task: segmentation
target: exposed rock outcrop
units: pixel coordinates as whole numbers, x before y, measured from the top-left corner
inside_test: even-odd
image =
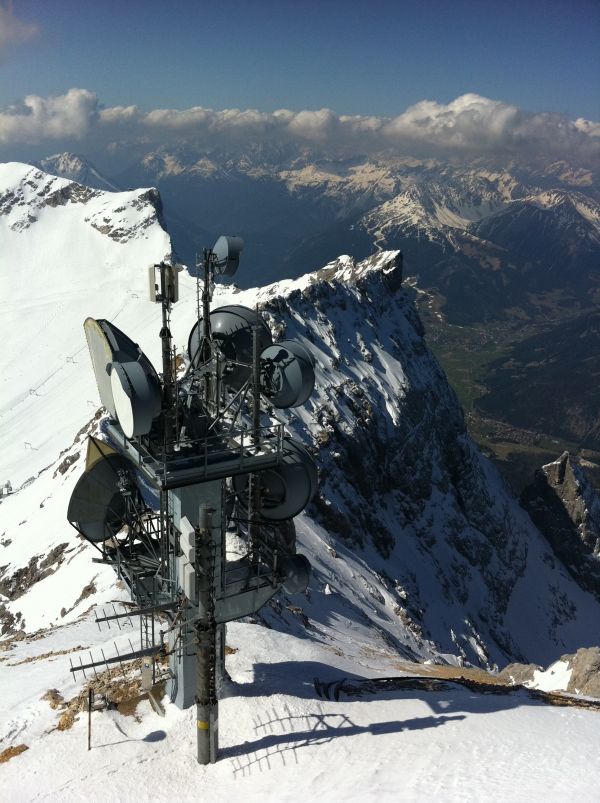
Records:
[[[600,600],[600,499],[594,489],[585,476],[583,469],[571,458],[568,452],[564,452],[557,460],[538,469],[535,474],[534,483],[524,490],[521,500],[536,525],[549,541],[555,553],[582,587],[592,592]]]
[[[532,681],[536,671],[542,671],[542,667],[536,664],[511,663],[505,667],[502,671],[498,673],[498,678],[504,680],[513,685],[524,685]]]
[[[563,660],[567,660],[571,670],[571,675],[567,690],[569,692],[600,698],[600,647],[593,647],[591,648],[583,648],[577,651],[576,655],[563,656]]]
[[[463,413],[446,377],[424,342],[422,324],[414,304],[414,291],[402,287],[402,264],[396,252],[381,252],[361,262],[342,256],[315,274],[263,290],[263,305],[273,331],[304,342],[317,361],[317,382],[310,406],[298,409],[288,423],[318,454],[320,493],[308,511],[335,540],[373,556],[368,561],[381,577],[389,607],[381,605],[365,590],[365,603],[380,610],[384,622],[389,610],[420,640],[431,640],[441,652],[460,656],[462,660],[488,667],[507,659],[547,660],[553,653],[539,651],[534,642],[548,638],[561,652],[561,629],[578,615],[577,608],[555,581],[549,583],[542,606],[544,621],[536,624],[536,638],[514,639],[511,629],[517,611],[510,609],[515,589],[528,571],[532,538],[536,543],[534,553],[545,548],[527,518],[467,434]]]
[[[498,673],[497,677],[508,682],[513,685],[523,685],[535,688],[539,685],[549,687],[553,686],[548,681],[548,676],[554,675],[556,679],[556,690],[579,695],[600,698],[600,647],[580,648],[575,654],[564,655],[557,661],[546,669],[534,664],[511,663]]]

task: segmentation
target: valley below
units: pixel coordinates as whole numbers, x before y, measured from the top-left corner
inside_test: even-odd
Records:
[[[600,442],[598,435],[600,416],[597,388],[600,381],[598,315],[595,309],[549,318],[511,319],[468,325],[456,325],[448,322],[428,298],[417,303],[425,324],[427,342],[442,366],[463,408],[469,432],[487,456],[491,459],[517,496],[532,482],[534,471],[545,463],[553,461],[564,451],[579,459],[595,487],[600,490]]]

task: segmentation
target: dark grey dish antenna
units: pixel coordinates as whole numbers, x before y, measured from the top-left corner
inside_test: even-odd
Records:
[[[259,472],[261,491],[261,503],[258,511],[261,517],[267,520],[281,521],[292,518],[302,511],[313,497],[318,485],[317,469],[312,458],[304,446],[292,439],[285,439],[282,448],[283,454],[280,464],[276,467]],[[242,507],[247,509],[248,491],[248,475],[235,475],[233,479],[233,486]]]
[[[210,311],[210,324],[212,337],[226,359],[232,361],[231,369],[223,379],[226,385],[235,390],[239,389],[250,377],[252,371],[253,343],[253,328],[258,324],[259,348],[262,352],[272,341],[270,330],[260,314],[255,310],[239,305],[227,305]],[[188,353],[194,368],[200,365],[200,349],[202,330],[202,318],[191,330],[188,342]]]
[[[314,359],[311,353],[302,345],[296,341],[288,340],[282,340],[266,348],[261,354],[261,390],[273,405],[277,408],[291,408],[304,404],[313,392],[315,382]]]
[[[244,243],[241,237],[222,235],[217,240],[212,250],[214,256],[213,263],[213,269],[215,274],[229,277],[235,274],[239,264],[240,253],[243,248]]]
[[[77,483],[71,495],[66,518],[87,540],[93,543],[100,543],[116,536],[127,522],[128,512],[127,498],[122,489],[126,486],[135,489],[133,463],[91,437],[88,449],[88,467]],[[99,449],[98,443],[102,450],[94,459],[90,460],[90,449]]]
[[[283,585],[283,590],[289,594],[294,594],[303,593],[308,586],[311,574],[311,566],[309,560],[303,554],[298,554],[287,557],[283,560],[281,568],[285,578]]]

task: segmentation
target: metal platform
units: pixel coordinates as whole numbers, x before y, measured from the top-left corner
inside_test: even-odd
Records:
[[[180,448],[171,454],[153,454],[138,440],[130,440],[125,437],[117,422],[111,420],[106,427],[106,433],[117,448],[132,461],[145,478],[158,490],[164,491],[242,474],[273,468],[281,463],[284,449],[284,425],[278,424],[261,429],[260,445],[258,449],[248,431],[243,429],[193,442],[181,444]]]

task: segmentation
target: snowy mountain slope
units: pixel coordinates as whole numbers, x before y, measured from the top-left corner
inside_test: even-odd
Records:
[[[82,327],[82,314],[107,315],[127,322],[137,307],[147,319],[145,266],[170,254],[170,239],[160,223],[160,200],[155,190],[138,190],[125,193],[108,193],[88,188],[63,178],[54,177],[30,166],[11,163],[0,165],[0,251],[3,255],[0,279],[0,314],[2,318],[3,345],[0,414],[0,483],[9,480],[16,487],[51,463],[62,449],[71,444],[76,431],[88,421],[97,408],[95,383],[87,368],[88,354]]]
[[[598,641],[600,630],[593,626],[594,606],[586,595],[574,589],[560,565],[547,566],[549,548],[467,436],[461,410],[441,370],[424,345],[412,295],[400,288],[400,270],[393,253],[386,252],[357,264],[347,256],[315,276],[322,281],[291,283],[265,306],[280,331],[305,343],[317,356],[317,392],[289,423],[318,447],[322,490],[310,514],[339,542],[366,550],[368,564],[380,575],[372,589],[368,578],[355,598],[368,600],[376,615],[374,620],[402,650],[405,628],[425,642],[433,641],[440,650],[483,665],[502,662],[520,651],[546,663],[562,639]],[[348,598],[339,564],[333,586]],[[518,610],[528,597],[529,612]],[[259,298],[276,291],[261,290]]]
[[[137,643],[137,629],[98,633],[89,609],[124,597],[110,569],[92,562],[93,551],[64,520],[68,499],[83,468],[86,434],[97,426],[98,398],[81,325],[87,315],[109,318],[138,342],[157,367],[160,363],[160,309],[145,300],[146,265],[170,253],[170,244],[149,193],[94,193],[26,167],[9,167],[10,189],[4,193],[3,243],[23,274],[3,273],[3,331],[2,374],[13,394],[2,408],[2,481],[10,478],[16,492],[0,500],[0,600],[2,713],[2,747],[24,743],[31,749],[11,760],[3,777],[12,791],[19,782],[23,798],[75,799],[96,786],[106,800],[106,773],[114,771],[114,799],[150,798],[176,775],[182,800],[188,793],[187,781],[201,777],[208,797],[218,780],[223,795],[255,797],[280,787],[279,799],[296,799],[299,783],[330,795],[398,798],[398,747],[408,757],[404,788],[408,797],[438,793],[454,800],[473,776],[472,751],[490,766],[475,781],[488,797],[513,782],[531,793],[548,777],[566,800],[571,791],[584,794],[598,781],[580,767],[594,765],[576,743],[592,744],[599,731],[593,714],[541,710],[520,698],[481,699],[464,692],[381,698],[372,702],[316,703],[311,678],[394,675],[406,670],[400,659],[479,663],[484,666],[519,658],[546,663],[580,646],[597,643],[600,606],[571,579],[466,435],[459,406],[437,364],[425,346],[411,291],[402,288],[397,252],[382,253],[360,263],[343,256],[319,272],[256,290],[217,288],[214,303],[260,304],[274,332],[304,341],[317,357],[317,386],[309,404],[287,418],[289,428],[319,451],[321,495],[297,523],[299,547],[312,560],[313,576],[306,596],[279,599],[259,617],[271,630],[244,622],[230,626],[228,668],[235,682],[222,704],[223,763],[197,774],[191,713],[169,709],[161,721],[142,703],[140,724],[115,713],[94,714],[99,745],[112,745],[86,755],[83,719],[69,731],[49,733],[60,715],[39,698],[51,687],[70,700],[84,683],[70,680],[68,650],[87,647],[97,657]],[[181,296],[171,320],[175,343],[181,348],[196,317],[195,281],[181,274]],[[568,749],[546,736],[560,723],[574,734]],[[129,232],[116,241],[90,224],[99,220],[108,231]],[[133,768],[142,770],[152,789],[140,785]],[[23,771],[35,778],[36,788],[23,781]],[[348,781],[348,756],[357,768]],[[27,393],[33,377],[39,396]],[[61,269],[73,261],[77,274]],[[559,772],[561,755],[570,772]],[[497,738],[484,739],[494,725]]]
[[[530,801],[594,801],[600,779],[597,755],[600,721],[598,712],[541,705],[522,692],[482,695],[454,686],[435,692],[383,692],[357,699],[318,700],[311,685],[314,673],[327,680],[377,675],[365,665],[358,665],[309,640],[246,624],[231,624],[227,641],[236,652],[227,658],[232,681],[219,705],[220,750],[218,763],[200,768],[195,759],[195,707],[183,712],[167,704],[165,718],[159,717],[145,700],[138,705],[135,718],[116,710],[92,713],[92,749],[87,751],[87,714],[83,713],[69,730],[55,730],[63,709],[52,710],[47,700],[39,699],[51,688],[60,689],[68,701],[78,688],[64,677],[69,655],[36,660],[43,649],[58,652],[72,644],[97,643],[98,631],[93,624],[55,630],[44,642],[17,646],[0,666],[3,706],[9,707],[10,743],[29,747],[2,767],[0,784],[7,795],[19,801],[152,801],[169,799],[218,801],[259,800],[296,801],[305,795],[328,801],[413,801],[417,800],[472,801],[503,799]],[[381,665],[389,675],[402,674],[392,665]],[[29,719],[23,729],[23,710]],[[27,692],[22,688],[27,671]]]

